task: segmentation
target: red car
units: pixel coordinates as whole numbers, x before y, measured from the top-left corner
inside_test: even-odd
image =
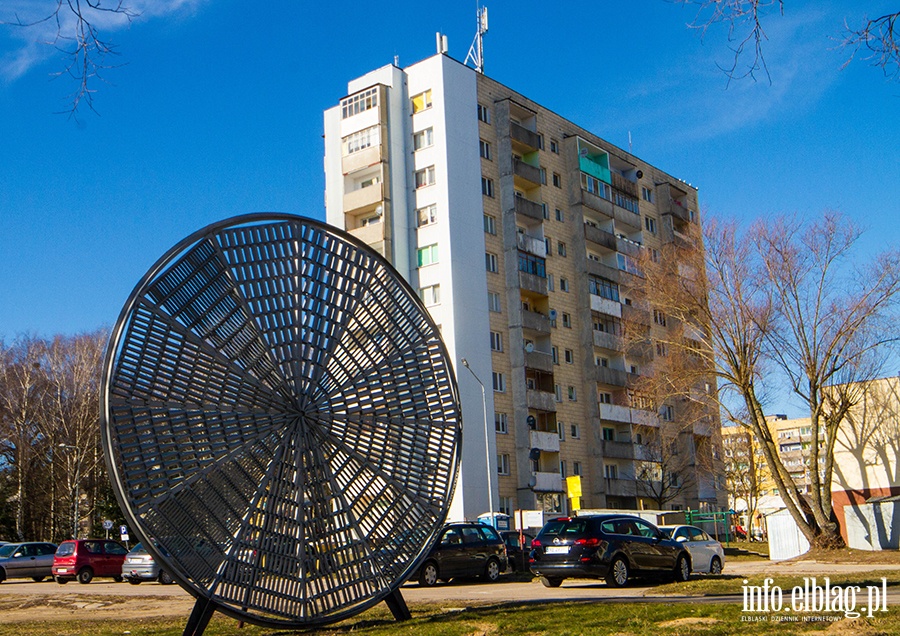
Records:
[[[53,559],[52,573],[57,583],[64,584],[71,580],[76,579],[83,584],[90,583],[95,576],[106,577],[111,577],[118,582],[122,582],[122,566],[128,551],[123,545],[115,541],[99,539],[81,539],[62,542],[57,549]]]

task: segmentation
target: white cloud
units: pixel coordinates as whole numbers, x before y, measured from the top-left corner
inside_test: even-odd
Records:
[[[17,79],[48,59],[59,55],[59,49],[66,50],[74,38],[76,19],[64,3],[57,16],[51,15],[57,5],[56,0],[4,0],[0,15],[0,21],[5,23],[2,27],[9,37],[9,41],[19,43],[12,50],[0,56],[0,76],[9,81]],[[206,0],[125,0],[124,4],[131,13],[136,14],[132,21],[137,22],[153,18],[162,18],[193,13]],[[84,2],[81,9],[88,19],[99,31],[100,39],[108,41],[114,39],[115,32],[129,27],[131,23],[126,15],[108,11],[100,11],[87,7]],[[17,22],[31,26],[16,26]]]

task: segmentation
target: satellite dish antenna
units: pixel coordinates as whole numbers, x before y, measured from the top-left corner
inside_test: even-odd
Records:
[[[557,316],[557,310],[553,309],[549,309],[549,318],[552,322],[552,320],[556,320]]]
[[[418,569],[445,521],[458,470],[462,420],[454,372],[438,329],[415,293],[382,257],[347,233],[310,219],[284,214],[254,214],[221,221],[192,234],[168,251],[137,284],[112,331],[101,383],[101,434],[112,486],[127,520],[156,560],[197,600],[184,634],[201,635],[215,609],[239,620],[278,630],[292,630],[339,621],[385,600],[397,619],[410,617],[398,587]]]
[[[589,153],[588,149],[585,147],[581,147],[579,151],[580,158],[581,157],[587,157]]]
[[[529,342],[525,344],[524,348],[526,353],[532,353],[534,350],[534,344],[530,342]]]

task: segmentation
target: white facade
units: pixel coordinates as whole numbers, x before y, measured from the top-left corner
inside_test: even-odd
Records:
[[[345,151],[341,141],[354,133],[381,125],[379,162],[386,174],[384,195],[390,210],[381,209],[386,227],[380,229],[391,239],[384,244],[385,255],[413,288],[421,290],[439,286],[440,302],[426,304],[439,327],[456,371],[463,412],[462,468],[448,520],[472,519],[489,509],[488,492],[492,493],[493,511],[497,510],[493,396],[484,254],[481,183],[476,110],[476,83],[474,71],[440,54],[405,69],[387,65],[348,83],[348,97],[378,86],[385,101],[376,107],[343,119],[340,105],[325,112],[325,154],[327,222],[344,229],[357,221],[346,217],[345,196],[355,184],[342,168]],[[431,105],[413,113],[412,98],[431,90]],[[434,222],[417,227],[418,211],[435,205]],[[416,187],[416,171],[433,171],[433,184]],[[460,362],[465,358],[485,387],[483,404],[481,387]],[[428,265],[419,266],[418,249],[428,248]],[[351,231],[367,241],[367,226]],[[414,137],[418,132],[425,141],[415,150]],[[356,173],[367,175],[367,168],[356,167]]]

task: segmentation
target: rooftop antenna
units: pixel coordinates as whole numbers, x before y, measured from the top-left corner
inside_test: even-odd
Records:
[[[488,12],[487,7],[479,7],[476,12],[477,18],[477,30],[475,38],[469,50],[466,58],[464,64],[468,65],[471,60],[475,71],[482,74],[484,73],[484,63],[483,36],[488,30]]]

